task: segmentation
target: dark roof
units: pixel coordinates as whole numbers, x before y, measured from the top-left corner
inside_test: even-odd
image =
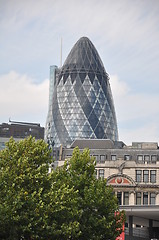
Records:
[[[9,119],[9,123],[12,125],[23,125],[27,126],[27,125],[31,126],[35,126],[40,127],[40,123],[35,123],[25,122],[13,121]]]
[[[81,149],[87,148],[92,149],[121,149],[125,146],[127,146],[121,141],[113,141],[109,139],[77,139],[71,144],[70,148],[74,148],[78,146]]]
[[[76,140],[72,143],[71,148],[75,148],[77,146],[81,149],[87,148],[92,149],[113,149],[114,147],[114,142],[112,140],[106,139],[78,139]]]

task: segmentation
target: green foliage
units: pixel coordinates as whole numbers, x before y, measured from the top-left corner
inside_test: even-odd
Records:
[[[119,210],[116,198],[111,187],[106,186],[106,180],[96,179],[95,174],[95,163],[94,158],[90,157],[89,150],[85,149],[81,154],[78,148],[74,149],[72,158],[65,162],[64,166],[57,169],[49,173],[49,167],[52,161],[50,151],[47,144],[41,140],[36,141],[32,136],[19,142],[15,142],[12,137],[4,150],[0,152],[0,239],[9,240],[19,240],[23,239],[28,240],[41,240],[45,239],[52,240],[68,240],[97,239],[95,240],[109,239],[114,240],[119,234],[125,216],[120,213],[115,215]]]
[[[116,196],[114,195],[112,187],[106,185],[106,180],[102,179],[96,179],[95,172],[95,159],[92,157],[90,157],[90,152],[87,148],[80,154],[79,148],[75,148],[72,157],[70,161],[66,162],[63,168],[59,170],[61,174],[58,174],[63,177],[65,183],[72,187],[77,191],[78,197],[77,203],[78,213],[79,233],[78,237],[75,236],[71,239],[83,239],[98,240],[115,239],[121,232],[122,225],[125,219],[124,214],[119,212],[118,202]],[[116,211],[118,214],[114,215]]]
[[[12,137],[6,145],[6,148],[0,152],[0,239],[20,239],[22,236],[25,239],[30,239],[30,235],[37,240],[39,236],[39,229],[43,228],[44,224],[41,213],[42,209],[45,204],[44,200],[46,195],[50,190],[51,182],[49,176],[48,178],[49,165],[51,162],[51,156],[47,146],[44,141],[41,140],[35,141],[35,139],[31,137],[27,138],[27,139],[17,142],[16,143]]]

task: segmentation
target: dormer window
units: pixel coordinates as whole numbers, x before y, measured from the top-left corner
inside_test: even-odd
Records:
[[[116,155],[111,155],[111,160],[115,161],[116,159]]]
[[[124,155],[124,160],[130,160],[130,155]]]

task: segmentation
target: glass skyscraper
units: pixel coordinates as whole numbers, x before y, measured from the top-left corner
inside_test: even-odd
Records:
[[[61,145],[68,147],[75,139],[110,139],[114,141],[118,141],[118,133],[116,117],[112,95],[109,81],[109,77],[105,70],[104,66],[97,51],[91,41],[86,37],[82,37],[77,42],[72,49],[62,67],[58,69],[55,65],[50,67],[50,79],[49,102],[49,109],[46,123],[45,138],[48,142],[50,141],[55,148]]]

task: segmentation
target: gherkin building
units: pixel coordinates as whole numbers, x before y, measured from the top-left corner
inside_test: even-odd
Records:
[[[45,138],[47,142],[51,142],[54,147],[58,147],[62,145],[66,147],[70,146],[75,139],[110,139],[114,141],[118,141],[118,133],[116,117],[114,105],[109,81],[109,77],[105,70],[104,66],[96,49],[90,40],[86,37],[82,37],[77,42],[72,49],[62,67],[52,66],[50,68],[50,77],[49,100],[49,109],[46,123],[45,134]]]

